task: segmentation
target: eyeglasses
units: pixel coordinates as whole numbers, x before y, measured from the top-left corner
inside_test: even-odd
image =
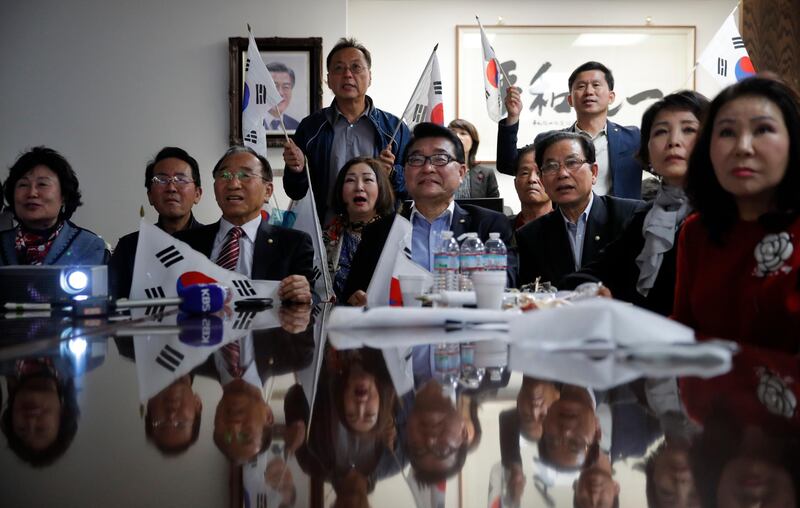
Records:
[[[540,171],[542,175],[549,175],[557,173],[560,169],[562,165],[570,172],[574,172],[581,168],[585,163],[590,162],[586,159],[572,158],[566,158],[563,162],[555,161],[550,161],[542,165]]]
[[[237,171],[233,172],[225,170],[227,171],[220,171],[213,175],[214,179],[218,181],[223,180],[229,182],[236,178],[242,183],[247,183],[251,181],[255,181],[256,179],[260,178],[266,181],[268,180],[261,175],[257,175],[251,172],[242,170]]]
[[[230,444],[235,440],[239,444],[246,444],[250,442],[252,438],[247,432],[239,432],[225,431],[223,435],[223,439],[225,443]]]
[[[175,429],[183,429],[189,427],[193,422],[182,420],[164,420],[166,421],[159,420],[155,420],[152,422],[152,426],[155,430],[161,427],[171,427]]]
[[[343,74],[349,69],[352,74],[360,74],[366,70],[368,70],[366,66],[360,63],[356,62],[349,65],[341,63],[335,64],[330,70],[331,74],[339,75]]]
[[[187,175],[179,174],[171,177],[163,175],[157,175],[153,176],[151,180],[153,184],[159,185],[166,186],[172,183],[176,186],[184,186],[194,182],[194,179]]]
[[[429,161],[431,165],[438,167],[444,166],[457,159],[449,154],[435,154],[430,156],[426,156],[415,154],[407,157],[406,161],[406,165],[413,167],[420,167],[425,165],[426,161]]]

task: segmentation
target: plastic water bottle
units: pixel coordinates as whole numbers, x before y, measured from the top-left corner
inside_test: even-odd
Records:
[[[469,232],[463,242],[460,249],[460,266],[461,270],[460,291],[473,291],[472,274],[477,271],[482,271],[484,268],[484,256],[485,252],[483,244],[476,232]]]
[[[459,344],[440,343],[432,346],[434,354],[434,378],[444,385],[454,386],[457,382],[459,377],[461,365],[460,364],[460,349]]]
[[[434,252],[434,275],[435,279],[434,292],[439,293],[446,291],[458,291],[459,256],[460,252],[458,243],[454,237],[452,231],[443,231],[441,235],[441,241]]]
[[[484,369],[475,367],[475,343],[470,342],[460,343],[461,365],[461,370],[460,385],[465,388],[472,389],[476,389],[479,387],[484,374]]]
[[[506,271],[507,265],[507,249],[498,232],[492,232],[490,235],[490,239],[486,242],[485,247],[486,254],[485,259],[485,270],[502,271]]]

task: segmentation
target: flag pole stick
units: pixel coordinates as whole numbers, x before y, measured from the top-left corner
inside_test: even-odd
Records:
[[[511,87],[511,82],[507,74],[498,60],[495,55],[494,62],[495,60],[495,64],[500,71],[504,78],[509,87],[510,85]],[[478,16],[476,15],[475,17],[478,23],[480,30],[485,33],[482,25]]]
[[[391,146],[399,130],[401,125],[405,122],[404,116],[405,112],[409,107],[414,99],[415,93],[419,86],[425,74],[424,69],[426,69],[430,63],[433,56],[437,50],[439,44],[437,43],[434,47],[430,57],[425,66],[421,75],[419,79],[412,92],[412,96],[410,97],[406,107],[400,117],[401,121],[399,122],[392,135],[389,141],[388,145]]]

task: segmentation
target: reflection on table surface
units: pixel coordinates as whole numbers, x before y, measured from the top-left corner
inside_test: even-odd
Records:
[[[798,358],[779,352],[742,346],[731,362],[731,347],[721,343],[659,343],[658,347],[636,348],[621,342],[553,348],[515,335],[514,328],[428,325],[412,328],[330,327],[331,306],[288,306],[257,312],[230,312],[207,316],[188,316],[175,312],[80,322],[58,316],[7,316],[0,321],[4,334],[0,347],[1,425],[6,444],[0,452],[2,506],[130,506],[532,506],[795,506],[800,472]]]

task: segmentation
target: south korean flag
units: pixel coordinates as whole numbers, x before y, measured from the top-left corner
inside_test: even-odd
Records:
[[[281,326],[277,307],[259,312],[237,311],[198,316],[198,315],[173,314],[165,315],[161,321],[147,321],[135,324],[129,329],[120,329],[117,334],[133,336],[140,400],[143,404],[172,383],[206,361],[209,356],[228,343],[238,340],[254,330],[275,328]],[[144,309],[132,309],[133,318],[143,317]]]
[[[202,254],[153,225],[142,220],[140,224],[138,244],[136,254],[130,299],[148,299],[179,296],[177,290],[176,283],[181,276],[190,272],[202,274],[206,278],[228,288],[232,296],[231,307],[236,301],[246,298],[271,298],[276,301],[279,281],[252,280],[236,272],[223,269]]]

